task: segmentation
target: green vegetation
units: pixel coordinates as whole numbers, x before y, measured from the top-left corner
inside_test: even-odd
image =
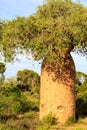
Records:
[[[6,70],[5,65],[4,63],[0,62],[0,74],[3,74],[5,71]]]
[[[2,21],[1,20],[2,24],[0,24],[1,28],[0,33],[0,43],[1,53],[6,61],[11,61],[15,59],[17,54],[26,54],[28,57],[30,53],[34,59],[37,60],[43,59],[49,53],[48,58],[51,63],[52,59],[57,60],[57,57],[61,58],[63,56],[68,53],[70,53],[73,49],[73,51],[83,53],[81,54],[86,55],[87,45],[87,22],[87,8],[82,5],[78,3],[75,3],[70,0],[46,0],[44,4],[41,6],[39,6],[36,13],[32,15],[27,18],[22,17],[18,17],[15,19],[11,21]]]
[[[8,129],[7,130],[13,129],[14,130],[22,130],[22,129],[26,130],[30,128],[30,127],[32,123],[32,127],[36,127],[35,125],[33,126],[33,121],[31,120],[35,120],[35,123],[38,119],[37,114],[39,110],[39,91],[40,85],[39,87],[40,82],[40,78],[38,74],[36,72],[28,70],[23,70],[25,71],[19,71],[18,70],[17,76],[21,76],[21,77],[24,76],[24,77],[28,79],[26,80],[25,81],[25,89],[30,78],[31,81],[30,83],[29,81],[29,87],[32,87],[28,90],[22,89],[18,86],[19,82],[18,77],[17,77],[17,81],[12,79],[11,78],[3,82],[2,86],[0,86],[0,126],[1,124],[0,129],[4,130]],[[25,72],[29,72],[26,74],[29,74],[25,77]],[[21,78],[21,82],[22,82],[22,78]],[[31,79],[31,77],[32,77],[34,78]],[[21,74],[21,72],[22,72],[22,75]],[[29,119],[30,121],[27,120]],[[36,85],[35,83],[36,81]]]
[[[40,80],[40,76],[35,72],[31,70],[23,69],[25,70],[18,71],[17,74],[17,87],[20,87],[18,88],[24,91],[24,90],[27,91],[25,90],[29,91],[33,90],[36,92],[39,92]],[[36,90],[34,90],[34,89],[35,89]]]
[[[76,100],[76,106],[77,110],[76,108],[77,119],[78,117],[79,116],[87,116],[87,75],[83,73],[79,72],[77,72],[76,85],[76,95],[77,93]]]
[[[53,113],[49,113],[46,117],[45,116],[42,123],[39,119],[39,92],[35,91],[35,89],[33,89],[32,82],[28,85],[32,86],[30,90],[21,89],[21,88],[16,85],[18,85],[17,81],[14,80],[13,84],[12,82],[11,84],[12,80],[4,81],[3,85],[0,88],[0,130],[30,130],[28,129],[35,130],[55,130],[56,128],[60,130],[67,130],[67,128],[73,125],[73,126],[72,130],[79,130],[77,129],[85,130],[84,127],[80,126],[81,125],[85,126],[87,122],[87,121],[84,121],[83,117],[87,117],[87,111],[86,113],[87,107],[87,93],[86,95],[87,89],[87,75],[83,73],[79,72],[77,72],[76,77],[76,107],[77,121],[71,118],[66,122],[65,126],[61,126],[60,124],[52,114]],[[35,72],[27,70],[28,74],[29,73],[29,71],[31,76],[31,72],[36,75],[33,75],[34,78],[39,77]],[[23,71],[17,71],[20,72],[25,72],[25,70]],[[39,85],[40,80],[38,80],[38,85]],[[25,83],[25,85],[28,80],[28,78]],[[39,88],[40,86],[37,86],[39,91]],[[31,78],[31,77],[32,76],[28,77]],[[34,88],[36,86],[35,84]],[[21,74],[20,75],[21,77]]]
[[[49,113],[46,117],[43,118],[43,122],[49,124],[49,125],[53,125],[57,124],[57,119],[55,118],[56,117],[51,114],[53,113]]]
[[[35,60],[42,60],[47,57],[47,61],[51,63],[53,62],[58,63],[63,63],[64,65],[64,57],[70,53],[72,51],[78,52],[82,54],[87,56],[87,8],[82,5],[78,3],[75,3],[70,0],[46,0],[46,1],[42,6],[38,7],[37,12],[27,18],[22,17],[18,17],[15,19],[11,21],[0,21],[0,53],[6,62],[10,62],[15,60],[18,54],[26,54],[28,57],[29,53],[34,59]],[[48,125],[44,124],[38,120],[39,102],[39,83],[38,84],[36,83],[40,81],[39,80],[39,78],[34,72],[35,80],[32,74],[33,73],[27,70],[22,71],[18,72],[17,82],[3,83],[0,87],[0,129],[3,130],[25,130],[29,129],[36,130],[36,129],[41,130],[49,130],[52,128]],[[76,102],[77,110],[76,108],[77,119],[81,116],[86,116],[87,110],[87,78],[85,77],[84,81],[85,82],[81,81],[81,77],[79,78],[80,73],[79,72],[77,76],[76,91]],[[54,121],[54,118],[50,116],[49,115],[46,119],[49,125],[49,122]],[[0,62],[0,64],[4,69],[0,68],[0,73],[3,75],[4,70],[5,72],[5,66],[4,66]],[[32,112],[30,111],[34,112],[35,117],[31,114],[26,112]],[[58,66],[54,69],[59,69]],[[56,71],[58,75],[58,70]],[[28,79],[28,75],[29,77],[31,79]]]
[[[4,80],[5,79],[4,75],[5,69],[6,71],[5,64],[1,62],[0,63],[0,86],[1,84]]]

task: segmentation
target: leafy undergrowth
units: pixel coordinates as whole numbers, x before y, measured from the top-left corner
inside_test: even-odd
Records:
[[[10,83],[6,83],[1,87],[0,85],[0,130],[87,130],[87,75],[86,75],[79,72],[77,73],[76,96],[76,113],[77,119],[75,122],[72,118],[68,120],[66,124],[62,125],[52,116],[52,113],[49,113],[43,120],[43,122],[42,123],[39,119],[39,104],[40,98],[39,100],[40,95],[39,91],[39,87],[35,86],[28,90],[24,89],[21,90],[17,85],[16,83],[14,84]],[[82,76],[84,80],[81,80]]]

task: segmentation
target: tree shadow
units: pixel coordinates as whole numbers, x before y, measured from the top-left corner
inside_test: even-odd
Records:
[[[47,72],[49,77],[51,77],[52,81],[55,82],[61,83],[72,88],[75,84],[74,83],[71,87],[71,82],[74,82],[75,83],[76,72],[75,69],[75,65],[71,55],[69,54],[68,53],[65,57],[61,57],[58,61],[58,56],[54,61],[50,62],[47,56],[43,61],[41,68],[43,70]]]

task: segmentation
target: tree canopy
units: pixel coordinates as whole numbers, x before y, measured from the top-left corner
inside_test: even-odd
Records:
[[[25,69],[23,70],[19,70],[17,73],[17,78],[18,84],[17,82],[18,85],[17,86],[21,89],[25,89],[30,90],[34,87],[35,87],[39,88],[40,84],[40,76],[35,72],[31,70]],[[39,89],[38,88],[38,90],[39,90]]]
[[[56,57],[60,57],[72,51],[72,50],[78,52],[82,53],[83,55],[87,55],[87,7],[84,6],[78,3],[75,3],[70,0],[46,0],[44,4],[43,5],[38,7],[36,13],[26,18],[22,17],[17,17],[17,18],[10,21],[3,21],[0,25],[1,30],[0,31],[0,54],[5,57],[5,61],[10,61],[14,60],[14,59],[18,53],[27,54],[27,55],[32,54],[33,58],[36,60],[40,60],[44,58],[45,56],[49,54],[49,59],[52,59],[52,56],[56,58]]]

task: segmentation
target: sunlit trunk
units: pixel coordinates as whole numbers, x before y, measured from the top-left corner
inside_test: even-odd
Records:
[[[51,112],[58,120],[59,122],[64,123],[70,118],[75,118],[75,68],[73,60],[70,54],[64,57],[66,58],[62,58],[62,62],[60,63],[56,62],[52,63],[49,63],[46,59],[46,57],[43,61],[41,69],[41,80],[40,97],[40,118],[41,120],[47,115]]]

